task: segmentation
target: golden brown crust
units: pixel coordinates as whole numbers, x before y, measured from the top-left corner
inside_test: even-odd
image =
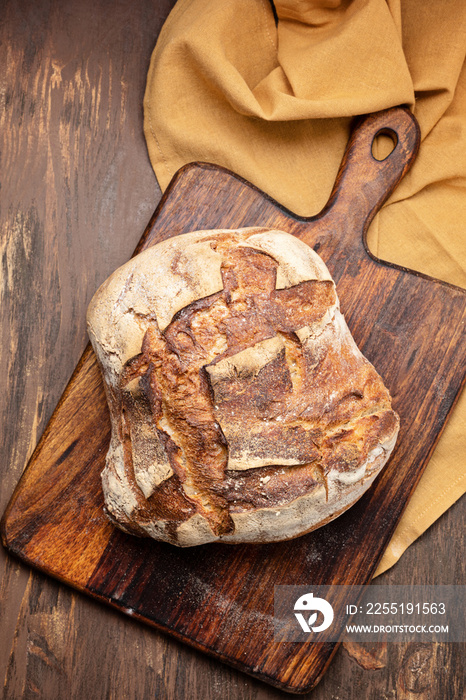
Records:
[[[392,410],[389,394],[377,372],[358,350],[339,311],[335,286],[316,253],[286,234],[246,228],[237,232],[198,232],[198,245],[208,245],[218,256],[222,288],[206,296],[195,298],[160,326],[156,312],[137,317],[141,339],[138,352],[127,358],[119,325],[114,323],[113,334],[103,327],[97,310],[109,305],[109,317],[116,316],[112,281],[93,301],[89,316],[90,333],[104,372],[114,433],[103,481],[109,515],[128,531],[188,545],[221,539],[227,542],[287,539],[319,526],[350,506],[367,487],[389,457],[398,431],[398,418]],[[207,289],[209,285],[188,275],[187,252],[195,234],[177,237],[168,257],[170,274],[183,276],[185,285]],[[133,265],[118,297],[118,304],[127,304],[130,286],[137,284],[137,266]],[[282,245],[297,246],[295,271],[280,249]],[[291,279],[297,283],[279,289],[277,280]],[[115,355],[126,359],[115,372]],[[138,347],[130,338],[127,347]]]

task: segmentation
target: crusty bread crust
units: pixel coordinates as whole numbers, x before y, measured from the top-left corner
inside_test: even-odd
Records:
[[[388,459],[397,438],[399,422],[381,378],[359,351],[341,314],[334,283],[323,261],[313,250],[290,234],[261,227],[235,230],[200,231],[173,237],[143,252],[114,273],[96,293],[88,309],[88,331],[104,376],[112,423],[112,437],[102,481],[108,515],[122,530],[188,547],[213,541],[258,543],[290,539],[323,525],[348,508],[363,494]]]

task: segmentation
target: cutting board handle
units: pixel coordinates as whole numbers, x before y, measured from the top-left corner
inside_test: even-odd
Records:
[[[415,118],[407,107],[396,107],[363,117],[356,124],[349,141],[339,170],[331,196],[325,208],[316,218],[318,223],[326,229],[338,225],[343,234],[355,234],[364,236],[371,221],[411,166],[418,152],[420,140],[420,128]],[[375,159],[372,151],[374,140],[381,134],[390,136],[395,144],[392,152],[382,160]]]

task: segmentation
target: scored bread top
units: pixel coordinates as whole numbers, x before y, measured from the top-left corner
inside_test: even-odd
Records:
[[[230,246],[239,247],[247,246],[271,255],[278,262],[276,282],[276,289],[288,288],[306,280],[331,280],[331,276],[322,260],[313,250],[293,236],[284,232],[260,227],[234,230],[196,231],[170,238],[144,251],[116,270],[99,288],[92,299],[87,312],[88,329],[91,339],[96,338],[104,353],[111,353],[110,361],[115,372],[119,372],[125,362],[140,351],[143,336],[148,324],[155,318],[161,331],[165,330],[176,313],[194,301],[214,294],[222,290],[223,285],[221,273],[222,251],[216,244],[223,238]]]
[[[288,233],[261,228],[201,231],[173,237],[143,252],[115,272],[98,290],[88,309],[89,334],[103,372],[112,421],[112,441],[102,477],[107,510],[114,521],[128,531],[185,546],[221,539],[226,542],[264,542],[293,537],[329,521],[358,499],[387,460],[396,439],[399,423],[382,380],[358,349],[339,310],[335,286],[323,261],[312,249]]]

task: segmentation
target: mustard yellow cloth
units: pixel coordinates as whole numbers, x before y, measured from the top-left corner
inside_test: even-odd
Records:
[[[328,199],[348,136],[351,117],[404,103],[412,106],[423,133],[420,153],[414,166],[371,225],[368,239],[371,250],[380,257],[466,288],[466,4],[465,0],[276,0],[273,8],[270,0],[179,0],[166,22],[152,56],[145,95],[145,132],[151,161],[162,190],[180,166],[196,160],[214,162],[236,172],[300,215],[316,214]],[[464,493],[466,482],[466,394],[462,395],[378,568],[376,576],[394,564],[409,545]]]

